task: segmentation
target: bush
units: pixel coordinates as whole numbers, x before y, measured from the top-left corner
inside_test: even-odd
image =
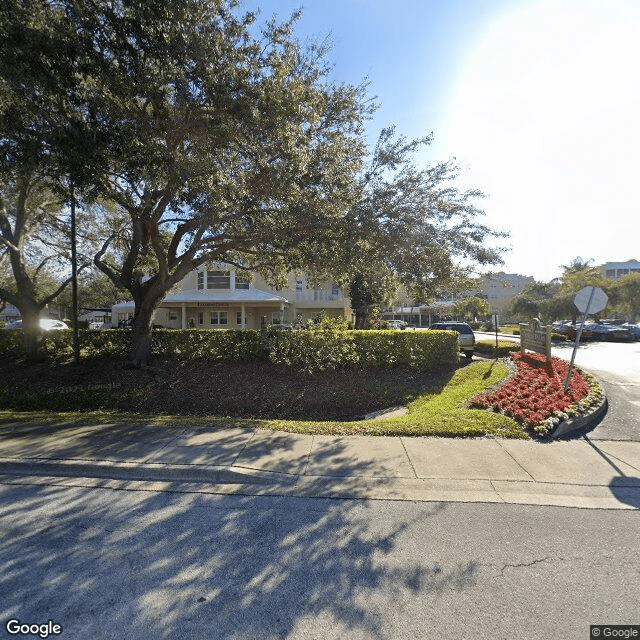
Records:
[[[310,372],[344,368],[364,368],[406,366],[425,371],[454,364],[458,361],[457,332],[447,331],[412,332],[389,330],[372,330],[356,331],[344,329],[329,318],[294,330],[279,329],[274,327],[259,331],[247,330],[154,329],[152,336],[152,353],[161,356],[178,356],[185,359],[206,358],[218,361],[246,361],[261,359],[289,366],[299,366]],[[104,331],[81,331],[79,335],[82,357],[128,357],[131,345],[131,329],[120,329]],[[53,331],[46,334],[45,343],[49,356],[57,360],[72,355],[72,331]],[[0,335],[0,354],[17,357],[22,354],[22,331],[2,331]]]
[[[513,352],[520,350],[520,345],[514,342],[506,340],[499,340],[497,351],[495,341],[486,340],[482,341],[478,341],[475,346],[475,352],[492,357],[508,357]]]

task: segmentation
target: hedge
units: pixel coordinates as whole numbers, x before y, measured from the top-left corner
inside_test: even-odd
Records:
[[[499,340],[497,354],[496,351],[496,346],[495,341],[484,340],[482,341],[478,341],[475,346],[475,351],[482,354],[491,356],[508,357],[512,352],[520,350],[520,344],[512,341],[504,340]]]
[[[152,336],[152,354],[160,356],[177,356],[183,358],[206,358],[231,361],[246,361],[260,359],[290,366],[300,366],[309,371],[317,371],[340,368],[363,368],[408,366],[421,370],[431,370],[440,366],[452,365],[458,361],[458,346],[457,333],[450,331],[411,331],[379,330],[349,331],[325,325],[292,330],[272,328],[264,330],[242,330],[154,329]],[[79,331],[81,353],[85,357],[125,357],[130,353],[131,331],[120,329],[100,331]],[[63,358],[72,354],[72,331],[52,331],[45,335],[46,350],[51,358]],[[22,353],[21,331],[0,331],[0,354],[18,356]]]

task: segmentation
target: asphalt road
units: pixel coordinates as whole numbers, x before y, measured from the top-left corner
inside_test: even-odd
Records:
[[[14,618],[24,624],[59,623],[64,640],[161,638],[199,640],[308,639],[345,640],[461,639],[588,640],[590,624],[640,624],[640,577],[637,542],[640,537],[640,512],[507,505],[227,496],[42,486],[0,485],[0,567],[0,637],[9,638],[5,623]]]
[[[588,342],[579,346],[575,358],[575,364],[594,374],[603,385],[609,402],[608,411],[600,423],[588,431],[589,438],[595,439],[640,441],[640,342],[625,343],[609,342]],[[552,347],[552,354],[570,362],[574,345],[567,344],[559,347]],[[489,339],[494,334],[475,334],[483,340]],[[576,437],[584,434],[578,433]]]

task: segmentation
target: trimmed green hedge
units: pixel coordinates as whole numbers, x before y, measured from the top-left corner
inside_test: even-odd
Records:
[[[349,331],[323,324],[294,330],[270,328],[262,331],[229,329],[221,330],[196,330],[153,329],[152,351],[155,355],[235,361],[246,361],[261,359],[290,366],[300,366],[309,371],[317,371],[340,368],[367,368],[405,365],[421,370],[431,370],[439,366],[452,365],[458,361],[458,346],[457,333],[450,331],[411,331],[379,330]],[[109,330],[105,331],[80,331],[80,347],[83,357],[126,357],[130,352],[131,330]],[[53,331],[46,334],[45,341],[48,354],[54,359],[72,355],[72,336],[70,331]],[[18,356],[22,353],[21,331],[1,331],[0,336],[0,354]]]
[[[475,346],[475,352],[492,357],[498,356],[499,357],[508,357],[512,352],[520,350],[520,344],[506,340],[499,340],[497,352],[496,354],[496,346],[495,341],[484,340],[482,341],[478,341]]]

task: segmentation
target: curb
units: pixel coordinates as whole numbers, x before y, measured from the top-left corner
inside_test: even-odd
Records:
[[[561,422],[551,435],[552,440],[576,431],[585,429],[601,419],[606,413],[608,409],[608,402],[603,386],[600,381],[596,378],[598,384],[603,394],[603,399],[599,404],[580,416]],[[591,376],[596,377],[590,373]]]
[[[298,479],[298,474],[290,474],[279,472],[264,472],[241,467],[235,467],[149,463],[132,463],[101,461],[83,461],[44,459],[22,459],[0,458],[2,473],[7,475],[88,478],[111,480],[166,482],[178,481],[185,482],[219,484],[253,484],[266,485],[271,484],[294,485]]]

